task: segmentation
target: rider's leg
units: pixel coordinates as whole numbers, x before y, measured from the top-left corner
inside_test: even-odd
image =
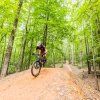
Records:
[[[43,58],[43,67],[45,64],[47,60],[46,55],[46,54],[45,54]]]
[[[40,61],[39,62],[40,66],[42,66],[42,54],[40,53],[39,57]]]

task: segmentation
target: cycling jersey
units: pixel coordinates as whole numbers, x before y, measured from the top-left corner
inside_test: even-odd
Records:
[[[40,53],[44,53],[46,49],[44,45],[41,45],[39,48],[37,45],[36,50],[40,50]]]

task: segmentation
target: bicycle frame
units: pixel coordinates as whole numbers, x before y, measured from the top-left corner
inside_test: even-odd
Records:
[[[44,65],[44,57],[39,54],[37,54],[33,53],[33,56],[34,54],[36,58],[36,62],[39,62],[43,67]],[[40,58],[41,58],[41,59],[40,60]]]
[[[33,54],[36,58],[36,60],[37,61],[33,62],[31,69],[31,74],[35,77],[37,77],[39,74],[41,70],[42,65],[44,68],[45,62],[44,63],[45,59],[44,59],[43,55],[33,53]]]

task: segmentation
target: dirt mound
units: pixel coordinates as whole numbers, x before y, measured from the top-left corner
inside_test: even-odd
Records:
[[[9,76],[1,80],[0,81],[0,100],[82,100],[83,97],[84,99],[84,94],[79,85],[71,75],[71,73],[70,73],[63,68],[43,68],[40,74],[37,78],[35,78],[31,75],[30,70],[29,70],[19,73],[12,75]]]

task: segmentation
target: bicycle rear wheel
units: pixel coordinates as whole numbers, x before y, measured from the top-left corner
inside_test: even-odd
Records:
[[[31,74],[35,77],[37,77],[39,74],[41,70],[41,66],[39,62],[36,62],[32,64],[31,70]]]

